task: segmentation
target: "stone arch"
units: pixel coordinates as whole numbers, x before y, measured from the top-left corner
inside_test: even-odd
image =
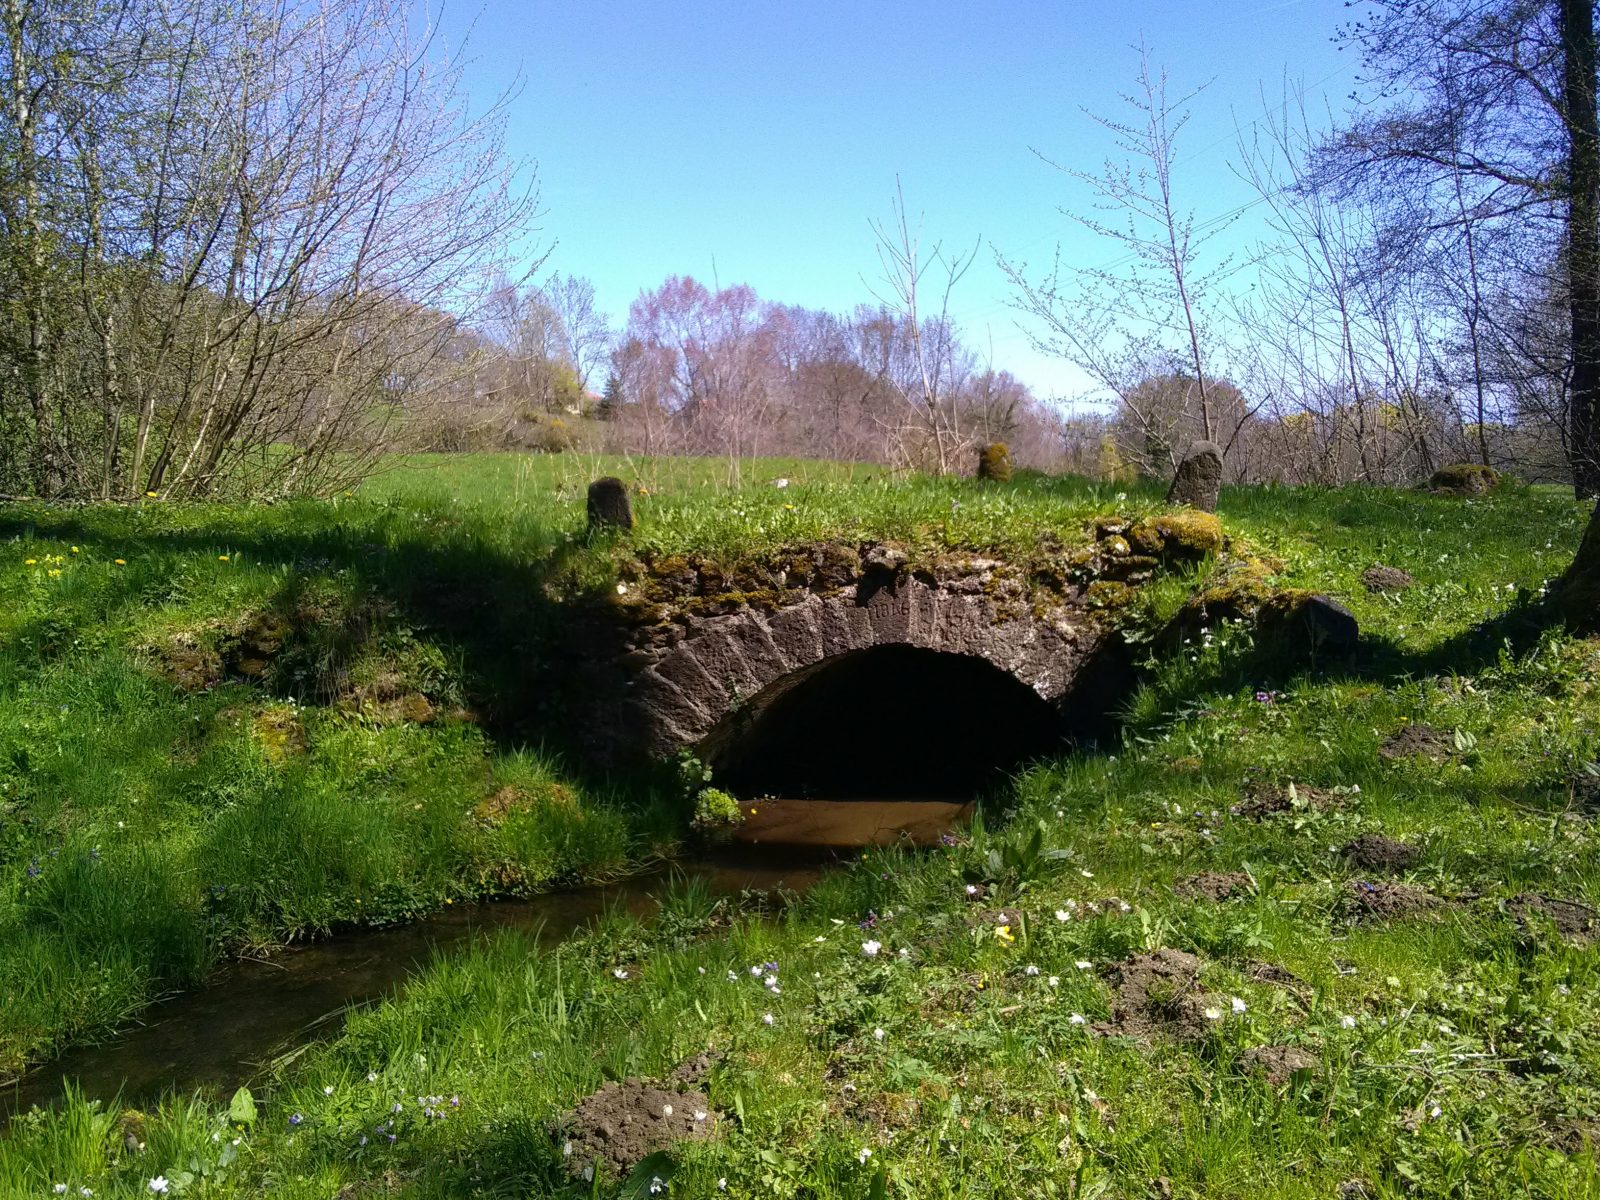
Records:
[[[658,756],[700,745],[732,713],[758,696],[774,696],[785,682],[799,683],[814,669],[841,656],[879,646],[906,646],[983,660],[1052,704],[1060,702],[1101,640],[1100,630],[1084,613],[1079,623],[1057,616],[1048,623],[1029,614],[1003,615],[983,589],[930,582],[913,576],[900,576],[875,586],[865,581],[830,595],[812,595],[770,613],[747,609],[728,615],[695,620],[678,644],[636,657],[628,701],[632,744]]]

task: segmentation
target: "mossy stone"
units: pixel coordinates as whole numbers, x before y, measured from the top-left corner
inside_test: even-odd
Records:
[[[1166,563],[1181,562],[1198,562],[1221,551],[1224,545],[1224,538],[1220,522],[1213,513],[1189,509],[1137,521],[1128,532],[1127,539],[1134,550]]]
[[[977,478],[997,482],[1010,482],[1013,472],[1008,446],[1000,441],[983,446],[979,452],[977,467]]]
[[[1487,494],[1499,488],[1503,477],[1493,468],[1482,464],[1458,463],[1444,466],[1435,471],[1429,482],[1429,489],[1441,494],[1468,496]]]

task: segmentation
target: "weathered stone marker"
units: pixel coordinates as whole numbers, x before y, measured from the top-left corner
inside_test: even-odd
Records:
[[[603,477],[590,484],[587,493],[587,516],[589,533],[594,533],[611,529],[632,529],[634,522],[626,486],[622,480],[614,477]]]
[[[1219,447],[1207,440],[1193,443],[1180,463],[1166,498],[1166,504],[1174,506],[1187,506],[1197,510],[1212,513],[1216,511],[1222,476],[1222,453]]]

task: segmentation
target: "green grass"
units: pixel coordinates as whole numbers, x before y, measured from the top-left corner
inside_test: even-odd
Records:
[[[1353,659],[1290,666],[1273,661],[1237,626],[1164,650],[1130,705],[1123,741],[1038,766],[987,809],[969,838],[930,853],[872,852],[779,914],[680,887],[650,924],[619,914],[552,951],[514,933],[436,961],[401,998],[352,1017],[344,1034],[256,1086],[255,1113],[181,1096],[133,1119],[82,1097],[17,1122],[0,1147],[0,1195],[48,1195],[56,1183],[132,1198],[159,1174],[186,1196],[613,1196],[618,1188],[569,1181],[550,1123],[606,1079],[659,1074],[708,1045],[724,1053],[706,1084],[722,1133],[677,1155],[671,1195],[809,1196],[1335,1196],[1352,1179],[1378,1197],[1600,1196],[1600,1169],[1580,1137],[1600,1106],[1600,952],[1512,920],[1506,901],[1529,890],[1600,906],[1600,847],[1591,815],[1573,811],[1567,784],[1600,756],[1600,648],[1513,618],[1574,551],[1586,512],[1558,494],[1531,490],[1471,503],[1400,492],[1228,491],[1221,512],[1228,533],[1281,562],[1285,583],[1330,591],[1358,612],[1367,638]],[[853,535],[1016,549],[1101,511],[1153,503],[1080,482],[1028,479],[1000,488],[795,463],[749,465],[730,491],[726,464],[495,458],[397,471],[337,508],[10,511],[0,579],[0,963],[6,1044],[19,1054],[104,1025],[163,987],[182,986],[231,949],[378,916],[393,919],[454,897],[620,870],[672,845],[689,813],[655,780],[597,780],[536,745],[542,716],[506,717],[526,696],[494,663],[497,648],[545,645],[555,604],[501,612],[521,588],[594,583],[629,546],[739,556],[779,541]],[[1218,1016],[1195,1041],[1098,1037],[1091,1025],[1113,1018],[1112,964],[1161,946],[1192,952]],[[290,641],[284,674],[187,694],[164,680],[151,653],[175,633],[202,638],[263,607],[325,618]],[[1352,920],[1349,887],[1368,878],[1337,850],[1378,831],[1421,847],[1404,881],[1452,901],[1437,911],[1386,921]],[[582,484],[608,470],[644,484],[639,532],[621,545],[582,546]],[[422,725],[351,706],[350,689],[381,675],[446,715]],[[1240,1069],[1247,1048],[1300,1046],[1318,1065],[1279,1089]],[[1453,748],[1443,761],[1382,759],[1379,743],[1406,722],[1446,730]],[[1175,895],[1173,882],[1204,870],[1248,873],[1247,894],[1216,904]],[[1298,806],[1258,822],[1229,812],[1253,781],[1297,785]],[[1376,561],[1411,570],[1417,588],[1369,597],[1357,577]],[[487,829],[471,811],[506,788],[530,799],[517,819]],[[21,564],[79,545],[59,578]],[[1258,961],[1295,973],[1291,989],[1256,980]],[[492,602],[454,616],[469,582]],[[777,961],[777,996],[747,968]]]

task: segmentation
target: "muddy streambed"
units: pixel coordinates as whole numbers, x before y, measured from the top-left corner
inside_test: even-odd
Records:
[[[804,893],[842,853],[904,839],[924,846],[967,817],[971,806],[932,801],[769,801],[753,803],[735,842],[658,871],[613,884],[510,900],[455,906],[407,926],[353,932],[286,949],[268,959],[237,961],[200,988],[150,1006],[137,1024],[106,1043],[74,1047],[0,1091],[0,1127],[17,1113],[58,1102],[68,1081],[89,1098],[143,1106],[165,1093],[223,1095],[297,1047],[337,1035],[349,1010],[393,995],[434,956],[506,928],[526,931],[553,946],[615,907],[649,918],[674,873],[702,881],[716,895],[747,891]]]

